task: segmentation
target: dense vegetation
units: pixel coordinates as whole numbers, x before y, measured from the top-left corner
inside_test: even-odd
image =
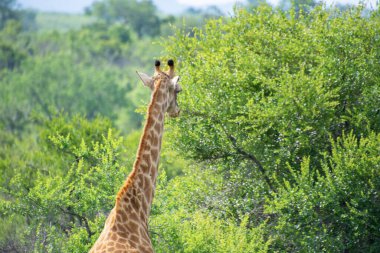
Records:
[[[380,11],[353,7],[344,11],[318,6],[313,2],[295,2],[292,8],[275,9],[261,1],[249,1],[250,5],[235,9],[235,16],[215,18],[221,13],[213,7],[205,11],[191,9],[186,14],[186,22],[180,17],[158,15],[152,1],[118,0],[100,1],[86,9],[89,16],[82,25],[64,26],[62,30],[52,30],[40,25],[42,14],[16,9],[16,1],[10,0],[0,6],[0,160],[0,252],[87,252],[101,231],[106,217],[113,205],[115,194],[132,167],[143,120],[142,110],[149,100],[149,92],[143,89],[134,73],[136,69],[150,72],[154,57],[176,59],[184,90],[179,97],[182,114],[180,118],[167,120],[158,184],[149,225],[156,252],[380,252]],[[176,24],[179,28],[173,33],[169,24]],[[289,2],[282,1],[282,6],[289,6]]]

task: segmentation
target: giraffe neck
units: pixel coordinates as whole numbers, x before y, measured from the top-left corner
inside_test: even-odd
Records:
[[[166,103],[165,94],[160,89],[160,81],[158,81],[154,91],[148,108],[147,119],[141,139],[133,169],[131,173],[117,195],[115,208],[117,223],[128,223],[130,219],[147,224],[147,220],[149,216],[154,194],[158,172],[159,157],[161,149],[161,145],[163,130]]]

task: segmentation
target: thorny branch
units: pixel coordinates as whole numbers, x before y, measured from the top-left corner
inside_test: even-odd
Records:
[[[254,162],[258,168],[264,179],[272,191],[276,191],[275,190],[268,176],[266,175],[264,167],[262,165],[258,159],[252,154],[247,152],[240,147],[238,146],[236,138],[231,135],[226,136],[228,137],[228,138],[231,142],[237,153],[250,160]]]
[[[237,143],[237,141],[235,137],[228,133],[228,132],[221,121],[215,117],[211,117],[212,121],[221,125],[228,139],[231,141],[232,145],[237,153],[250,160],[257,166],[265,181],[273,192],[275,192],[275,189],[272,184],[271,181],[267,175],[264,168],[260,162],[256,157],[256,156],[243,150]],[[192,111],[185,111],[189,114],[206,118],[210,118],[210,116],[203,113],[196,112]]]

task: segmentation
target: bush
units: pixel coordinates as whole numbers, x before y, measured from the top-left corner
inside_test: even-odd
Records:
[[[131,161],[123,159],[119,155],[124,154],[123,141],[111,127],[110,122],[99,118],[89,121],[77,116],[69,120],[63,116],[49,120],[41,131],[37,146],[32,149],[22,149],[19,159],[24,161],[19,163],[22,167],[15,167],[13,173],[7,173],[8,167],[0,167],[4,175],[9,175],[8,183],[2,186],[1,190],[0,209],[4,219],[18,217],[18,222],[25,230],[18,238],[17,247],[25,248],[29,251],[43,252],[71,252],[75,248],[81,252],[88,251],[104,225],[104,221],[107,214],[113,207],[116,193],[125,178],[128,171],[124,169],[126,164],[132,167]],[[2,241],[10,242],[9,238],[1,238]],[[11,158],[5,154],[4,161]]]
[[[331,155],[326,155],[322,162],[322,172],[310,165],[309,159],[305,159],[301,167],[301,171],[297,172],[289,167],[293,177],[291,181],[285,180],[272,200],[267,203],[266,212],[275,216],[274,238],[276,249],[280,251],[305,252],[377,252],[380,248],[380,234],[378,230],[380,223],[380,201],[378,194],[380,190],[380,135],[372,133],[366,138],[358,139],[351,133],[333,142],[333,149]]]

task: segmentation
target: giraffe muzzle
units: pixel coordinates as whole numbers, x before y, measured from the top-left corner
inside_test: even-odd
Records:
[[[176,110],[175,112],[169,113],[169,116],[173,118],[175,118],[179,116],[180,114],[180,109]]]

